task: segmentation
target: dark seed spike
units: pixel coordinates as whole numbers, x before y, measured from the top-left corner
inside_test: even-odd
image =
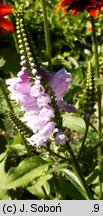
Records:
[[[84,96],[85,100],[83,103],[83,107],[82,105],[83,111],[83,113],[85,122],[89,121],[91,116],[95,111],[94,107],[96,102],[96,93],[95,84],[94,73],[91,61],[88,65],[87,74],[86,81],[86,85],[85,92],[83,98]]]
[[[33,135],[33,134],[32,130],[25,125],[13,112],[9,111],[6,112],[7,115],[13,123],[18,130],[19,130],[21,134],[26,135],[24,136],[29,137]]]

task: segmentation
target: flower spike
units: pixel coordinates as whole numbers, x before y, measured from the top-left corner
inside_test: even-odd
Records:
[[[87,75],[86,82],[86,86],[84,98],[85,98],[84,106],[83,111],[84,109],[84,120],[87,121],[89,120],[91,116],[95,111],[94,104],[95,106],[96,98],[96,93],[95,86],[94,73],[92,65],[92,63],[89,63],[88,66]]]
[[[33,134],[27,139],[29,143],[37,148],[44,146],[49,143],[53,136],[57,137],[57,142],[61,142],[65,143],[67,139],[63,131],[62,126],[62,120],[60,114],[60,108],[62,112],[75,112],[75,109],[70,105],[63,101],[63,98],[65,95],[69,85],[72,81],[71,74],[64,69],[62,69],[53,75],[48,71],[44,69],[37,56],[33,49],[35,49],[27,29],[24,18],[23,8],[21,5],[18,10],[15,12],[16,22],[17,35],[20,52],[21,60],[20,62],[21,66],[21,71],[17,75],[17,77],[9,79],[6,82],[8,88],[11,92],[11,99],[16,100],[17,104],[21,104],[21,109],[23,113],[22,121],[32,130]],[[19,121],[12,114],[11,118],[16,125]],[[45,81],[47,79],[48,83]]]
[[[14,113],[15,112],[7,111],[6,114],[15,126],[20,132],[22,134],[26,136],[27,137],[31,137],[29,136],[33,135],[32,129],[31,131],[30,128],[27,127]]]

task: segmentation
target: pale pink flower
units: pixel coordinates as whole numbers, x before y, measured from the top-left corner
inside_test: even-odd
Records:
[[[60,70],[54,74],[50,80],[49,84],[50,86],[53,90],[55,94],[57,100],[59,100],[64,97],[67,91],[70,84],[71,84],[72,80],[71,74],[66,71],[66,69],[62,69]]]
[[[57,145],[65,145],[65,144],[68,139],[64,132],[60,131],[58,131],[56,135],[55,140]]]
[[[38,148],[45,145],[49,140],[51,136],[52,135],[53,135],[54,130],[55,126],[54,122],[49,122],[44,126],[46,127],[43,127],[40,131],[29,138],[28,137],[28,142],[34,146],[36,146]]]
[[[70,112],[75,113],[77,110],[76,109],[73,105],[69,104],[62,99],[58,101],[57,100],[57,104],[59,108],[60,112]]]

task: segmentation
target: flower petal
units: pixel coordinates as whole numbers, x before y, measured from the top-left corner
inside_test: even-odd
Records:
[[[73,0],[62,0],[59,4],[56,10],[57,13],[61,8],[62,8],[69,5],[70,4],[72,4]]]
[[[0,34],[14,32],[15,31],[15,27],[14,26],[11,22],[6,19],[2,17],[0,17]]]
[[[13,7],[9,5],[1,3],[0,4],[0,16],[9,15],[7,14],[13,13]]]
[[[61,19],[67,14],[69,10],[65,10],[60,17]]]
[[[80,0],[61,0],[61,1],[58,5],[56,11],[57,12],[61,9],[68,6],[68,7],[64,12],[61,17],[62,18],[70,11],[73,15],[77,15],[85,10],[87,10],[90,14],[91,16],[96,17],[98,16],[98,11],[101,10],[102,12],[103,8],[103,0],[84,0],[86,1]]]
[[[99,9],[102,11],[103,11],[103,6]]]
[[[89,12],[91,16],[96,17],[98,16],[98,9],[91,9],[87,11]]]
[[[75,9],[72,9],[71,12],[73,15],[77,15],[81,12]]]

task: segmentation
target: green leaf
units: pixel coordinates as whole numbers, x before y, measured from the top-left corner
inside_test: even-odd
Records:
[[[46,174],[42,176],[39,176],[41,177],[37,179],[37,182],[34,182],[34,185],[29,187],[27,187],[27,190],[31,193],[37,196],[38,198],[43,199],[48,199],[50,192],[50,187],[48,182],[46,182],[52,178],[52,175],[50,174]]]
[[[21,156],[27,154],[27,151],[24,145],[20,144],[15,144],[17,145],[9,145],[7,146],[7,150],[9,153],[12,152],[19,156]]]
[[[60,170],[64,168],[67,168],[68,167],[68,163],[63,163],[59,164],[54,164],[56,165],[52,167],[48,172],[49,173],[50,173]]]
[[[0,180],[0,189],[2,184],[2,183],[6,175],[5,168],[4,170],[5,164],[5,159],[3,157],[3,159],[0,163],[0,177],[1,175]],[[2,155],[3,155],[3,154],[2,153]]]
[[[82,195],[79,191],[78,189],[77,191],[77,189],[72,183],[68,181],[68,182],[69,183],[65,182],[65,187],[62,189],[64,189],[63,193],[64,192],[66,197],[68,197],[68,195],[71,199],[76,200],[85,200],[84,196],[82,196]]]
[[[10,141],[9,145],[13,145],[20,144],[22,141],[21,134],[19,132],[14,138],[14,139]]]
[[[67,169],[66,166],[67,168],[67,163],[62,163],[64,164],[58,164],[49,170],[48,173],[51,173],[56,171],[64,173],[64,175],[68,178],[66,179],[70,179],[69,180],[76,188],[85,199],[88,199],[88,197],[82,185],[81,184],[81,183],[77,177],[72,171]]]
[[[0,154],[0,162],[6,158],[6,152],[7,154],[6,150],[4,153]]]
[[[27,190],[32,194],[36,196],[40,199],[47,199],[47,198],[44,193],[43,188],[41,187],[31,186],[33,187],[28,187]]]
[[[85,199],[88,199],[88,197],[80,182],[76,175],[70,170],[66,169],[64,169],[60,170],[64,173],[67,178],[76,188],[83,196]]]
[[[86,126],[84,120],[80,117],[72,116],[68,114],[64,114],[62,115],[63,121],[63,126],[67,128],[69,128],[78,132],[82,134],[84,134]],[[90,130],[92,129],[90,126],[89,134],[91,131]]]
[[[95,79],[97,80],[95,81],[97,86],[99,86],[103,85],[103,80],[98,78],[99,79]]]
[[[2,183],[5,178],[6,174],[5,169],[5,158],[6,154],[4,153],[0,155],[0,200],[6,200],[10,198],[10,197],[7,190],[1,189],[1,187]]]
[[[97,166],[92,172],[92,174],[91,172],[87,178],[87,184],[89,185],[93,184],[97,184],[99,181],[99,170]]]
[[[5,189],[10,189],[20,187],[25,187],[32,183],[32,181],[36,178],[40,176],[45,172],[49,169],[48,168],[49,164],[44,161],[38,157],[37,156],[33,156],[35,157],[28,158],[23,161],[15,168],[11,168],[6,175],[5,178],[2,183],[2,188]]]
[[[2,58],[0,58],[0,67],[4,66],[4,65],[6,61]]]
[[[10,200],[10,198],[9,194],[7,190],[0,189],[0,200]]]

